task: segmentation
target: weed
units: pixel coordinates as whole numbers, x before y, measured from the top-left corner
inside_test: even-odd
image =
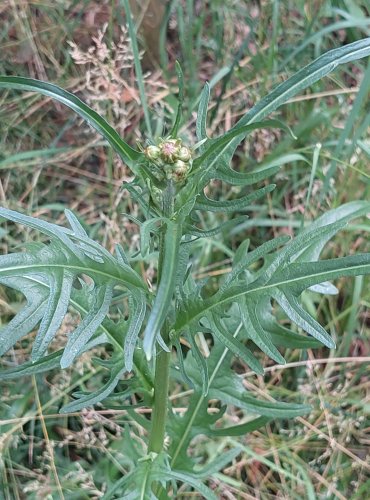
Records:
[[[195,278],[199,243],[245,222],[245,217],[230,218],[231,213],[248,210],[254,201],[269,195],[276,187],[272,184],[250,188],[277,173],[284,158],[246,173],[234,171],[229,165],[240,142],[255,130],[278,129],[290,134],[289,128],[279,121],[264,119],[301,90],[313,84],[339,66],[370,54],[370,40],[365,39],[326,53],[274,89],[224,134],[216,138],[208,138],[206,130],[210,86],[206,84],[200,96],[196,125],[197,144],[187,145],[179,136],[183,108],[184,88],[181,67],[177,67],[180,90],[178,109],[168,136],[155,139],[138,150],[128,145],[103,117],[72,94],[52,84],[20,77],[0,77],[0,87],[40,92],[72,108],[100,133],[132,171],[134,179],[124,186],[141,208],[141,218],[134,219],[140,230],[140,250],[129,255],[117,244],[115,256],[90,237],[79,217],[69,210],[65,212],[70,229],[3,208],[0,212],[2,218],[41,232],[47,237],[47,243],[27,247],[26,251],[2,256],[0,260],[0,282],[26,295],[26,305],[0,332],[2,355],[40,324],[33,346],[31,360],[0,373],[3,380],[68,368],[89,350],[104,345],[107,353],[96,361],[97,370],[107,370],[107,380],[92,391],[80,390],[61,411],[68,414],[103,402],[108,409],[128,411],[133,421],[131,432],[137,438],[125,441],[122,474],[102,496],[106,499],[129,495],[134,498],[166,498],[188,485],[206,498],[217,498],[207,482],[243,452],[257,457],[251,449],[236,442],[234,438],[278,421],[310,413],[306,405],[252,396],[230,362],[233,355],[259,375],[264,371],[255,347],[280,365],[286,362],[277,347],[305,349],[324,345],[333,349],[334,340],[314,318],[315,308],[301,307],[300,296],[308,289],[327,296],[338,292],[331,281],[341,276],[361,276],[370,272],[370,254],[360,254],[334,259],[319,260],[323,247],[347,222],[369,212],[370,203],[358,201],[340,205],[300,230],[295,239],[280,235],[251,250],[247,240],[240,245],[231,263],[232,268],[213,284]],[[212,462],[199,467],[199,457],[190,457],[187,452],[200,435],[225,438],[223,452]],[[59,350],[48,352],[70,306],[81,314],[82,319]],[[187,409],[181,417],[174,410],[168,396],[170,379],[190,388]],[[256,417],[240,424],[220,427],[228,404],[245,410]],[[212,180],[220,180],[230,185],[230,195],[224,200],[211,199],[206,193]],[[157,258],[157,284],[149,286],[136,269]],[[225,214],[225,223],[206,230],[198,227],[204,212]],[[258,455],[259,460],[280,474],[290,475],[280,466]],[[298,485],[305,493],[306,480],[303,469],[296,464]],[[292,330],[280,324],[277,304],[290,320]],[[240,198],[232,197],[234,185],[246,190]],[[152,409],[150,423],[139,411]],[[88,477],[88,488],[94,492],[94,478]],[[49,460],[53,452],[50,445],[45,460]],[[293,331],[298,327],[310,336]],[[103,430],[101,444],[106,443]],[[151,122],[145,110],[146,123]]]

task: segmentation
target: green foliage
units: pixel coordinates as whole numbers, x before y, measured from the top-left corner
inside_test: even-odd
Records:
[[[54,85],[20,77],[0,77],[0,87],[34,91],[50,96],[70,107],[97,129],[132,170],[135,180],[125,187],[141,207],[144,220],[140,221],[141,253],[127,256],[119,246],[114,256],[89,236],[75,215],[67,210],[65,214],[71,229],[66,228],[4,208],[0,209],[1,218],[40,232],[46,237],[43,244],[27,247],[26,251],[0,256],[0,283],[21,292],[25,298],[24,308],[0,330],[1,355],[5,353],[19,341],[37,328],[30,361],[0,373],[2,380],[70,367],[82,354],[99,345],[106,345],[107,358],[94,361],[107,370],[108,378],[98,389],[89,393],[83,390],[74,393],[75,400],[60,410],[69,413],[104,401],[111,407],[129,407],[134,395],[137,406],[152,406],[151,434],[166,426],[169,443],[167,448],[162,440],[144,455],[132,450],[132,469],[110,489],[103,498],[165,498],[165,491],[176,493],[179,484],[186,483],[205,498],[218,498],[203,482],[236,457],[240,450],[236,447],[215,461],[199,467],[199,457],[193,462],[186,453],[195,436],[238,436],[264,425],[270,420],[290,418],[307,413],[309,408],[298,403],[266,401],[249,394],[232,368],[234,355],[258,374],[264,374],[257,348],[277,363],[285,362],[279,348],[335,347],[333,339],[300,302],[301,293],[309,289],[325,294],[337,293],[331,282],[340,277],[370,274],[370,253],[319,261],[323,246],[352,219],[366,214],[370,209],[370,203],[360,201],[348,203],[330,211],[302,229],[293,239],[284,236],[267,241],[251,251],[247,241],[240,245],[231,270],[219,283],[216,291],[193,277],[191,269],[198,239],[210,237],[241,221],[238,216],[211,230],[198,229],[197,224],[204,212],[234,213],[248,211],[250,204],[275,190],[275,184],[255,185],[273,175],[285,161],[303,159],[300,155],[288,155],[251,172],[241,173],[232,169],[231,162],[237,146],[253,130],[270,127],[279,128],[290,133],[289,128],[277,120],[261,121],[293,96],[331,72],[339,65],[370,55],[370,38],[328,52],[278,86],[241,118],[233,128],[218,138],[207,138],[207,113],[210,87],[206,84],[200,97],[196,129],[199,142],[188,162],[185,176],[168,175],[178,160],[164,154],[166,146],[180,148],[177,135],[180,126],[183,101],[183,75],[179,67],[180,98],[171,136],[161,140],[161,162],[152,160],[153,149],[133,150],[106,121],[76,97]],[[178,355],[172,371],[173,379],[192,389],[187,410],[181,417],[170,410],[166,421],[167,395],[158,399],[158,386],[168,384],[157,375],[169,372],[161,363],[169,363],[173,347]],[[51,345],[70,306],[81,314],[81,320],[61,351],[54,352]],[[214,200],[205,195],[205,189],[214,178],[243,189],[242,195],[236,199]],[[135,270],[136,261],[149,257],[158,259],[157,285],[154,293]],[[238,426],[222,427],[222,418],[229,404],[253,414],[252,420]],[[290,321],[292,329],[281,326],[276,317],[277,305]],[[218,412],[208,413],[210,402],[217,400],[221,406]],[[147,422],[131,411],[135,422],[147,430]],[[199,338],[208,339],[209,356],[205,356]],[[190,349],[186,350],[181,343],[185,338]],[[115,321],[109,318],[114,307]],[[310,336],[294,332],[298,328]]]

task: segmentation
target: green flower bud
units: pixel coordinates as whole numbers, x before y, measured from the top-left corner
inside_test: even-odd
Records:
[[[174,181],[179,183],[184,181],[186,178],[189,171],[189,166],[188,164],[181,160],[177,160],[174,165],[173,174],[172,172],[172,177]]]
[[[149,145],[145,150],[144,152],[148,159],[153,160],[153,161],[158,159],[161,153],[161,151],[159,147],[153,145]]]
[[[191,159],[191,152],[189,148],[185,146],[182,146],[179,151],[177,155],[178,159],[183,161],[186,162],[190,161]]]

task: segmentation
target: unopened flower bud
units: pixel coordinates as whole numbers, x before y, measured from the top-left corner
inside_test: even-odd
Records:
[[[180,149],[180,145],[181,141],[176,139],[169,139],[165,141],[160,145],[161,149],[162,157],[164,161],[170,163],[174,163],[176,159]]]
[[[187,162],[191,159],[191,152],[189,148],[185,146],[182,146],[179,151],[177,155],[178,159],[182,161]]]
[[[154,160],[158,159],[161,153],[161,151],[159,147],[153,145],[149,145],[145,150],[145,154],[150,160]]]
[[[173,177],[176,182],[180,182],[184,181],[188,173],[189,169],[189,168],[188,164],[181,160],[177,160],[174,165],[173,173]]]

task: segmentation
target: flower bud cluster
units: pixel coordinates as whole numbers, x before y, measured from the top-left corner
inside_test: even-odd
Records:
[[[161,139],[157,145],[149,145],[144,151],[147,158],[154,164],[162,170],[167,179],[172,179],[177,183],[181,183],[186,179],[187,175],[191,168],[192,158],[191,150],[186,146],[183,145],[181,139],[175,139],[169,138],[167,139]]]

